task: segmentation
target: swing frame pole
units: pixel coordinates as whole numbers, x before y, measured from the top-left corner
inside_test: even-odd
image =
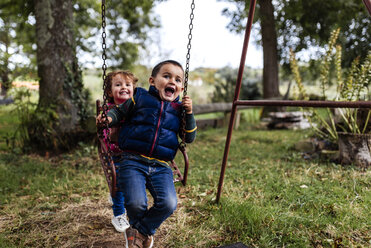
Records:
[[[237,108],[238,105],[253,106],[285,106],[308,107],[313,107],[318,108],[322,107],[333,108],[362,108],[371,109],[371,101],[353,101],[349,102],[343,101],[310,101],[294,100],[296,101],[288,100],[238,100],[240,92],[242,81],[242,77],[245,65],[245,61],[248,45],[254,13],[255,12],[256,0],[251,0],[247,23],[246,27],[244,40],[243,47],[240,64],[236,85],[235,92],[231,113],[225,147],[218,187],[216,199],[216,202],[219,203],[221,195],[224,179],[227,161],[229,152],[232,134]],[[363,0],[364,3],[371,16],[371,0]]]
[[[250,3],[249,11],[245,33],[243,46],[238,75],[235,90],[234,98],[232,106],[232,109],[230,117],[228,132],[225,146],[223,160],[222,164],[217,193],[216,201],[218,204],[220,199],[224,178],[225,172],[229,151],[235,118],[237,107],[237,102],[239,98],[242,81],[243,74],[244,70],[246,57],[248,46],[254,15],[256,4],[256,0],[251,0]]]

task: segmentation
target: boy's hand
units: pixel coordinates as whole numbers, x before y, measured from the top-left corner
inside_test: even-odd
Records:
[[[182,100],[182,104],[187,114],[191,114],[193,113],[192,108],[192,99],[187,95],[185,96],[184,96]]]
[[[97,116],[96,119],[96,125],[99,126],[103,126],[103,125],[105,122],[105,118],[102,117],[102,114],[101,114]],[[111,123],[112,122],[112,118],[108,116],[107,115],[108,123]]]

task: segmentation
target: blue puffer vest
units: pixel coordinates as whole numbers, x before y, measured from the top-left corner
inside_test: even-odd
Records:
[[[119,146],[122,150],[134,152],[147,156],[162,160],[169,161],[175,157],[179,144],[177,135],[179,131],[181,110],[181,104],[179,101],[179,96],[174,102],[163,101],[159,98],[158,91],[154,86],[150,86],[149,91],[138,87],[136,88],[134,97],[135,103],[133,110],[121,127],[119,138]]]

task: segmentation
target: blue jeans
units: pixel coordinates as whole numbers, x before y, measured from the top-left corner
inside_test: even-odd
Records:
[[[112,207],[113,213],[115,217],[125,214],[124,201],[124,197],[122,192],[117,190],[115,196],[116,197],[112,197],[112,201],[113,203]],[[115,166],[117,166],[117,161],[119,161],[120,157],[121,156],[113,156],[112,158],[114,162]],[[118,171],[116,168],[116,173],[117,175]],[[117,186],[118,188],[118,185]]]
[[[123,192],[125,200],[125,206],[130,224],[141,233],[145,235],[153,235],[158,227],[175,211],[177,203],[176,193],[173,181],[173,174],[171,169],[167,167],[159,165],[151,161],[146,162],[136,160],[134,155],[127,155],[123,160],[118,163],[118,171],[117,175],[118,181],[119,191]],[[154,200],[154,204],[148,209],[146,190],[147,187]]]
[[[124,197],[122,192],[118,191],[116,191],[115,197],[112,197],[112,201],[113,203],[112,207],[113,213],[115,217],[119,216],[125,213],[124,202]]]

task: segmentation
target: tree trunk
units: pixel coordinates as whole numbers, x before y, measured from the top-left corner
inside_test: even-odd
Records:
[[[8,74],[8,72],[6,71],[2,73],[1,78],[1,90],[0,95],[4,97],[6,97],[11,84]]]
[[[2,65],[1,65],[0,69],[1,75],[0,74],[1,82],[1,90],[0,95],[4,97],[6,97],[9,89],[10,89],[11,85],[12,82],[10,82],[9,73],[10,73],[9,68],[9,59],[10,55],[9,53],[10,39],[9,34],[10,36],[10,32],[8,20],[5,17],[3,20],[4,23],[2,35],[5,37],[2,37],[2,42],[5,48]]]
[[[52,127],[54,135],[49,141],[44,141],[45,147],[40,149],[47,149],[51,147],[54,151],[64,147],[75,137],[74,134],[78,131],[81,118],[81,109],[85,103],[81,93],[83,89],[80,70],[79,70],[76,56],[75,41],[73,31],[73,8],[71,0],[35,0],[35,6],[36,28],[38,75],[40,79],[39,96],[39,102],[36,114],[43,112],[47,109],[54,111],[58,117],[52,121]],[[34,130],[29,131],[35,139],[39,134],[38,127],[34,125]]]
[[[277,46],[277,37],[275,25],[273,3],[272,5],[272,0],[259,0],[258,2],[260,7],[261,27],[262,40],[263,50],[263,60],[264,58],[263,67],[263,95],[264,99],[279,97],[280,96],[279,89],[278,67]]]
[[[339,132],[339,137],[338,141],[339,147],[339,159],[341,164],[350,164],[354,163],[357,167],[367,168],[371,166],[371,134],[363,134],[343,133]]]

